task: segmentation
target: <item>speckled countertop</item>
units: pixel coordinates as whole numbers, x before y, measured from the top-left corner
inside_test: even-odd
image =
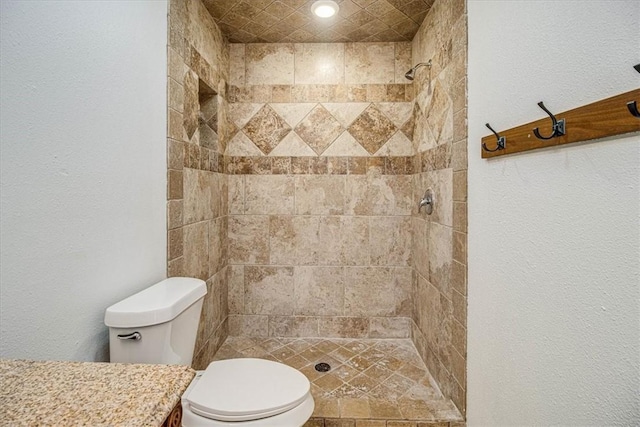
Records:
[[[185,366],[78,362],[9,360],[0,360],[0,426],[32,426],[39,425],[64,426],[78,425],[101,426],[160,426],[177,403],[195,374],[193,370]]]

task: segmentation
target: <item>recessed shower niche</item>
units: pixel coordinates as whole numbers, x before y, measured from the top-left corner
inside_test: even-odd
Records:
[[[188,140],[201,146],[210,149],[221,152],[219,145],[218,124],[219,105],[217,92],[209,86],[192,71],[188,71],[184,77],[184,102],[183,125],[187,135]]]
[[[198,129],[200,133],[200,146],[217,150],[219,141],[218,128],[218,98],[217,93],[210,88],[201,80],[199,80],[199,85],[198,98],[199,102]]]

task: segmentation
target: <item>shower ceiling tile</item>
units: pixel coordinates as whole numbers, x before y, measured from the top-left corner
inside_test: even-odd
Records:
[[[383,15],[394,10],[395,8],[394,6],[385,0],[378,0],[372,4],[367,9],[372,13],[377,16]]]
[[[237,13],[238,13],[250,19],[254,18],[257,15],[263,10],[261,9],[256,7],[246,1],[241,1],[236,7]]]
[[[337,16],[327,19],[317,18],[310,10],[312,0],[203,0],[207,9],[231,43],[331,42],[394,41],[411,41],[432,4],[430,0],[399,1],[395,0],[337,0],[340,6]],[[331,27],[335,31],[326,31]],[[339,23],[339,30],[334,27]]]

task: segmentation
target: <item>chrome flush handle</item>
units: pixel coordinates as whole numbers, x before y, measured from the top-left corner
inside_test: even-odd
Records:
[[[127,334],[117,335],[117,338],[120,340],[141,340],[142,337],[140,333],[138,332],[132,332],[134,333]]]

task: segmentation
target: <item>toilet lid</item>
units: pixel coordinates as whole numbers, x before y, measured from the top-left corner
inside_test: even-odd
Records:
[[[261,359],[246,358],[217,361],[211,363],[187,397],[192,411],[197,414],[208,418],[223,421],[247,421],[276,415],[287,411],[297,406],[306,399],[310,391],[310,382],[300,371],[280,363]]]

